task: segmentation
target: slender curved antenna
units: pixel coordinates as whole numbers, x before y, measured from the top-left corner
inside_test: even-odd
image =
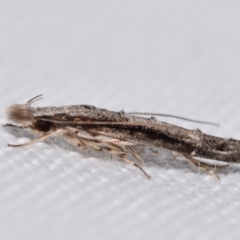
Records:
[[[149,115],[156,116],[167,117],[179,119],[192,122],[203,124],[213,125],[215,126],[219,126],[219,124],[211,122],[204,121],[194,120],[178,116],[168,114],[154,113],[137,112],[127,112],[128,114],[133,115]]]
[[[31,104],[34,102],[39,100],[42,99],[43,94],[39,94],[41,95],[38,95],[29,100],[29,101],[26,103],[30,105]]]

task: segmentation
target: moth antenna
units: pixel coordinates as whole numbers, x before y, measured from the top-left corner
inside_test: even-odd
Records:
[[[39,94],[41,95],[38,95],[34,97],[27,102],[28,105],[30,105],[34,102],[42,99],[43,94]]]
[[[220,124],[206,121],[195,120],[187,118],[174,115],[168,114],[155,113],[139,112],[127,112],[128,114],[133,115],[149,115],[154,116],[167,117],[179,119],[181,120],[193,122],[201,124],[206,124],[216,126],[220,126],[218,125]]]

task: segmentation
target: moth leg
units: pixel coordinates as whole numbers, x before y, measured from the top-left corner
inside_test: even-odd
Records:
[[[145,162],[144,161],[142,157],[141,157],[139,152],[135,149],[131,147],[126,147],[126,148],[132,155],[137,161],[140,165],[141,164]]]
[[[229,165],[221,166],[220,167],[210,164],[201,162],[194,158],[188,155],[184,154],[181,155],[187,160],[185,161],[187,161],[192,165],[196,167],[200,168],[200,170],[207,172],[207,173],[212,175],[218,179],[218,180],[220,179],[218,175],[214,172],[214,169],[226,167]]]
[[[40,137],[30,141],[26,143],[20,144],[8,144],[9,147],[22,147],[30,145],[44,140],[50,137],[63,131],[64,131],[63,129],[59,129],[57,130],[52,132],[44,135]]]
[[[123,146],[119,145],[118,144],[122,142],[125,143],[125,141],[117,140],[119,139],[104,140],[92,139],[88,139],[81,137],[76,136],[72,131],[65,129],[65,136],[66,134],[68,138],[69,137],[79,141],[83,141],[86,145],[94,150],[99,151],[106,152],[113,156],[113,155],[118,157],[124,161],[140,169],[147,177],[147,178],[151,178],[149,174],[147,174],[145,170],[139,165],[136,163],[128,159],[122,152],[124,152],[125,148],[124,150]],[[137,157],[137,152],[133,152],[135,151],[131,149],[132,150],[131,152],[136,159]],[[108,143],[107,147],[103,144]],[[140,161],[139,159],[136,160]]]
[[[3,127],[10,127],[22,129],[25,128],[29,128],[26,126],[20,126],[12,124],[4,124]]]
[[[122,142],[124,142],[124,141],[117,139],[111,139],[109,140],[102,140],[102,142],[113,143],[114,144]]]
[[[124,161],[140,169],[144,174],[147,178],[151,178],[152,177],[148,174],[147,173],[141,166],[132,161],[125,157],[127,156],[123,155],[118,154],[116,155]]]
[[[176,158],[182,155],[180,155],[176,152],[172,151],[172,155],[174,159],[178,164],[179,162],[180,161]]]
[[[182,154],[186,158],[187,155],[189,159],[190,158],[192,159],[199,164],[199,163],[203,166],[210,168],[217,169],[221,169],[225,168],[229,166],[229,164],[227,164],[220,166],[214,165],[216,164],[206,163],[202,162],[197,159],[194,158],[188,155]]]
[[[101,140],[101,142],[106,143],[114,144],[117,145],[121,145],[119,144],[126,146],[135,146],[136,144],[128,142],[129,141],[125,141],[113,138],[114,139]]]

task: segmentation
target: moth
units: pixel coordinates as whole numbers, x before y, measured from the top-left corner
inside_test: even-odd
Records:
[[[6,109],[7,118],[12,122],[4,126],[19,128],[28,128],[35,132],[40,133],[40,137],[23,144],[7,144],[11,147],[23,147],[46,139],[52,136],[62,137],[72,145],[82,148],[83,150],[92,149],[96,151],[108,153],[112,156],[115,156],[141,170],[146,177],[150,178],[150,175],[143,169],[141,165],[144,161],[138,148],[140,146],[152,148],[162,148],[167,149],[182,157],[191,164],[212,175],[219,178],[215,171],[216,169],[228,166],[228,163],[236,163],[240,161],[240,141],[229,138],[221,138],[209,135],[204,133],[198,129],[191,130],[157,120],[154,116],[148,117],[138,115],[155,115],[175,117],[185,120],[196,121],[171,115],[131,112],[120,111],[118,112],[99,108],[89,105],[75,105],[55,107],[31,107],[34,102],[41,99],[43,95],[39,95],[29,100],[26,104],[14,104]],[[216,166],[215,164],[205,163],[195,157],[218,160],[227,163],[223,166]],[[199,122],[201,123],[214,124],[207,122]],[[128,157],[131,155],[133,160]]]

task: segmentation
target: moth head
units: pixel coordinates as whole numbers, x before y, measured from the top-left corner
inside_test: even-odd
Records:
[[[20,126],[28,126],[32,123],[34,116],[33,117],[34,110],[31,106],[32,103],[40,99],[42,95],[39,95],[31,99],[25,104],[14,104],[7,108],[5,112],[9,120],[15,123]]]
[[[6,114],[9,120],[17,124],[18,125],[22,126],[26,126],[30,125],[33,119],[33,108],[32,108],[27,104],[23,105],[19,104],[14,104],[12,105],[6,109]]]

